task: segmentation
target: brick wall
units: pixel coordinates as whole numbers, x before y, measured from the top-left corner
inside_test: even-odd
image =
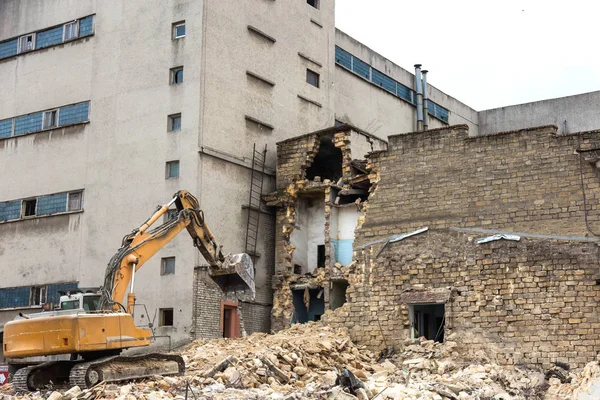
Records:
[[[594,152],[590,151],[580,159],[576,149],[589,150],[600,146],[598,131],[556,136],[556,126],[548,126],[469,138],[467,126],[453,126],[448,128],[389,137],[389,151],[373,153],[370,159],[372,187],[362,226],[356,231],[355,264],[347,274],[350,285],[345,306],[323,317],[328,323],[348,326],[355,340],[380,349],[384,343],[397,344],[409,335],[408,307],[410,289],[421,284],[428,290],[450,288],[450,298],[446,304],[446,337],[454,332],[465,351],[484,351],[503,364],[546,364],[558,360],[568,362],[577,367],[592,359],[600,348],[600,320],[594,306],[600,299],[595,279],[599,278],[598,245],[584,240],[596,240],[585,225],[586,211],[590,229],[600,233],[598,202],[600,180],[594,163]],[[474,230],[504,231],[568,236],[564,241],[531,237],[518,242],[501,241],[477,245],[472,238],[488,234],[458,232],[451,227]],[[384,241],[392,235],[411,231],[427,226],[434,230],[392,244],[376,257]],[[582,181],[588,203],[584,208]]]
[[[381,179],[374,194],[370,198],[366,220],[359,234],[359,240],[368,241],[374,237],[416,229],[425,226],[439,228],[451,226],[490,228],[526,232],[572,235],[584,235],[588,233],[584,220],[579,157],[574,150],[578,148],[600,147],[600,136],[595,132],[556,136],[557,127],[549,126],[469,138],[466,124],[442,129],[389,137],[389,151],[375,154],[372,161],[374,167],[380,171]],[[591,226],[600,233],[598,201],[600,197],[600,179],[594,165],[584,161],[582,166]]]
[[[223,296],[222,292],[209,276],[207,268],[201,267],[196,267],[194,275],[194,287],[193,322],[192,320],[193,331],[192,336],[195,338],[217,338],[222,337],[222,333],[220,325],[221,317],[221,303]]]
[[[600,319],[596,305],[600,298],[600,288],[595,281],[599,276],[597,243],[522,238],[519,242],[502,240],[478,245],[474,239],[482,235],[445,229],[429,231],[389,245],[376,259],[381,243],[374,247],[374,253],[369,255],[366,264],[352,275],[347,293],[348,302],[341,308],[325,316],[323,320],[329,324],[347,326],[354,340],[379,350],[385,345],[400,345],[409,335],[409,313],[407,305],[414,293],[410,289],[421,285],[430,292],[416,291],[421,299],[430,294],[432,304],[437,298],[435,289],[448,288],[449,299],[445,309],[445,337],[455,334],[451,339],[459,344],[458,351],[474,354],[482,352],[500,364],[541,364],[547,367],[554,361],[568,362],[573,367],[581,367],[594,358],[600,349]]]

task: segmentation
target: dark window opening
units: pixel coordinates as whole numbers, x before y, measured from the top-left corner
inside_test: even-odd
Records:
[[[321,139],[318,153],[310,166],[306,171],[306,179],[313,181],[317,175],[322,178],[320,180],[328,179],[336,183],[342,176],[342,153],[340,149],[334,146],[332,136],[327,136]]]
[[[307,0],[307,4],[308,4],[317,9],[319,9],[319,0]]]
[[[333,281],[331,285],[330,293],[329,297],[330,305],[330,309],[334,310],[342,306],[346,303],[346,294],[349,283],[345,280],[340,281]]]
[[[305,323],[311,321],[319,321],[325,310],[324,303],[323,288],[316,288],[314,289],[298,289],[292,290],[293,297],[294,313],[292,317],[292,323]]]
[[[367,193],[363,194],[365,195],[346,195],[338,196],[336,199],[335,204],[342,205],[348,204],[355,203],[360,199],[360,203],[361,202],[368,197]]]
[[[322,268],[325,267],[326,258],[325,257],[325,245],[318,245],[317,248],[317,266],[318,268]]]
[[[307,68],[306,73],[306,82],[318,88],[319,88],[320,84],[320,75],[317,73]]]
[[[160,309],[160,326],[173,326],[173,310],[174,309],[171,308],[167,309]]]
[[[23,200],[23,217],[33,216],[37,215],[36,214],[37,199],[31,199],[29,200]]]
[[[294,274],[300,275],[301,273],[302,275],[302,266],[297,264],[294,264]]]
[[[444,342],[445,316],[445,308],[444,304],[416,304],[411,306],[412,308],[412,336],[415,338],[424,337],[428,340],[433,340],[437,342]]]
[[[171,69],[171,84],[178,84],[183,83],[184,76],[183,73],[184,72],[183,67],[179,67]]]

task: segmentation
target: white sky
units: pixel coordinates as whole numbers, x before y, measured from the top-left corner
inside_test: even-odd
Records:
[[[414,72],[414,63],[420,63],[429,71],[428,82],[444,92],[474,108],[480,110],[600,90],[600,1],[594,0],[411,0],[336,0],[336,27],[353,37],[405,69]]]

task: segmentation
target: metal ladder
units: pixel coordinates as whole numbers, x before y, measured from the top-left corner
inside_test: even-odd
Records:
[[[250,188],[249,201],[247,207],[248,213],[245,250],[252,258],[254,264],[258,255],[256,248],[258,239],[259,223],[260,219],[261,199],[263,187],[265,166],[267,150],[266,144],[263,151],[257,151],[254,143],[253,151]]]

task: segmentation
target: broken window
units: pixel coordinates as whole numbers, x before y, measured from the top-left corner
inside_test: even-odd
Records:
[[[437,342],[444,342],[445,311],[445,304],[414,304],[409,306],[409,313],[411,321],[411,338],[415,338],[424,337],[428,340],[433,340]]]
[[[185,32],[186,34],[185,27],[185,21],[179,21],[181,22],[174,23],[173,26],[173,39],[179,39],[185,37]]]
[[[23,200],[22,207],[22,217],[26,217],[35,216],[36,214],[37,203],[37,199],[35,198],[33,199]]]
[[[58,110],[54,109],[56,110],[51,110],[43,112],[43,129],[47,129],[55,127],[58,125]]]
[[[167,257],[161,259],[161,275],[164,275],[175,274],[175,257]]]
[[[319,9],[320,3],[319,5],[320,1],[318,0],[307,0],[307,4],[308,4],[317,9]]]
[[[324,291],[321,287],[312,289],[307,288],[303,289],[296,289],[292,290],[293,296],[294,314],[292,318],[292,323],[305,323],[311,321],[319,321],[324,313]]]
[[[176,161],[171,161],[166,163],[166,178],[168,179],[175,178],[179,177],[179,162],[178,160]]]
[[[169,115],[168,120],[169,121],[168,126],[168,130],[171,131],[180,131],[181,129],[181,114],[172,114],[174,115]]]
[[[19,45],[18,52],[21,53],[28,51],[34,50],[35,46],[35,33],[30,34],[19,37]]]
[[[173,326],[173,308],[162,308],[164,309],[159,309],[160,319],[160,326]]]
[[[30,305],[43,305],[46,301],[46,289],[45,285],[40,287],[31,287],[30,292]]]
[[[69,193],[68,198],[68,211],[74,211],[81,210],[82,208],[82,191],[76,191],[78,192],[73,192]]]
[[[332,311],[340,307],[346,303],[346,294],[348,286],[349,286],[348,281],[344,280],[338,281],[331,281],[331,287],[329,296],[330,308]]]
[[[312,163],[306,171],[306,179],[313,180],[318,176],[321,180],[328,179],[335,183],[342,177],[342,153],[340,149],[334,146],[333,141],[333,136],[329,135],[321,138],[319,150]]]
[[[183,83],[184,76],[183,75],[183,67],[177,67],[171,69],[171,84],[178,84]]]
[[[65,41],[76,38],[79,36],[79,21],[73,21],[75,22],[68,23],[64,25],[63,37],[63,41]]]
[[[307,68],[306,73],[306,82],[318,88],[319,88],[320,80],[320,75],[316,72],[313,71]]]

